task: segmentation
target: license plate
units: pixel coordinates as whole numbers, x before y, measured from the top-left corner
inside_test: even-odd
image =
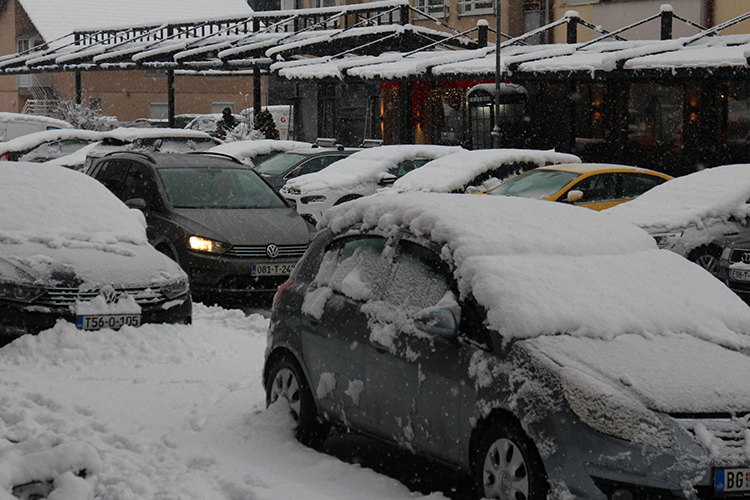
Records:
[[[267,276],[290,275],[295,266],[295,263],[287,263],[283,264],[252,264],[252,276]]]
[[[750,468],[741,468],[737,469],[716,469],[715,474],[715,492],[733,492],[750,491]]]
[[[742,281],[750,281],[750,271],[746,270],[734,269],[729,269],[729,277],[731,280]]]
[[[141,325],[141,314],[118,314],[116,315],[81,315],[77,316],[77,328],[84,330],[97,330],[105,328],[118,329],[124,326],[131,326],[136,327]]]

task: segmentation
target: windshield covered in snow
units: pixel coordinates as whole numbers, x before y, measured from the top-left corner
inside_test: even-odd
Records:
[[[534,170],[515,177],[488,192],[494,195],[502,195],[519,196],[529,198],[544,198],[552,195],[557,192],[573,180],[581,175],[577,173],[555,170],[548,170]]]
[[[236,168],[225,169],[203,168],[162,168],[157,170],[164,184],[169,199],[176,208],[282,208],[286,206],[283,200],[251,170]]]

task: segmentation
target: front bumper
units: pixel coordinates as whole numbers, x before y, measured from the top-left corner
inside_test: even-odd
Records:
[[[32,305],[8,301],[0,301],[0,338],[10,339],[19,337],[26,334],[36,334],[44,330],[52,328],[58,320],[64,320],[76,324],[76,316],[69,307],[40,307]],[[190,293],[162,304],[141,306],[141,323],[156,323],[189,324],[192,320],[192,301]]]

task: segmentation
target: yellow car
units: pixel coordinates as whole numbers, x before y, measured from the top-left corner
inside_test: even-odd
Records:
[[[581,163],[575,164],[547,166],[534,169],[510,179],[489,191],[485,194],[516,196],[554,201],[566,202],[599,211],[633,199],[655,186],[673,178],[669,175],[651,170],[629,166],[610,164]]]

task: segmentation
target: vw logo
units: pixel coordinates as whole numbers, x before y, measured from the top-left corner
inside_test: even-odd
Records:
[[[744,263],[746,263],[750,264],[750,252],[744,252],[741,257],[741,261]]]
[[[106,303],[109,304],[116,302],[118,299],[118,294],[112,286],[106,285],[100,289],[99,295],[103,297]]]
[[[266,248],[266,253],[269,257],[273,259],[279,256],[279,248],[274,244],[269,244]]]

